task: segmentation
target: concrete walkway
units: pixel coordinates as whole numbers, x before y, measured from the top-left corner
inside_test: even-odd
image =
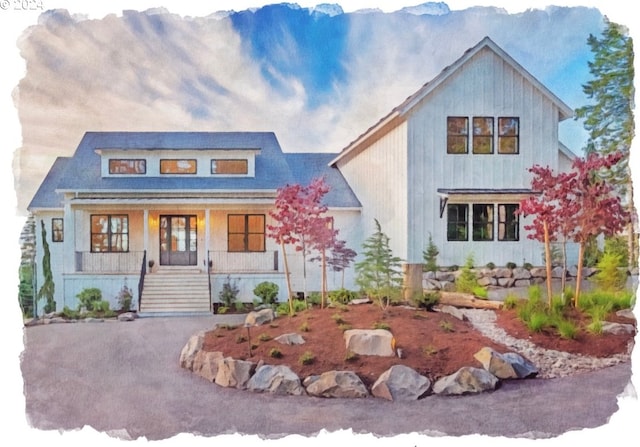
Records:
[[[414,403],[393,403],[378,399],[332,399],[265,395],[225,388],[209,383],[178,366],[179,353],[189,337],[196,332],[213,328],[215,323],[244,316],[206,316],[202,317],[146,318],[130,322],[77,323],[29,327],[24,329],[25,350],[22,355],[21,370],[24,378],[25,408],[30,427],[38,433],[58,434],[89,427],[110,439],[167,440],[182,434],[193,434],[202,437],[236,434],[254,435],[234,440],[253,445],[264,438],[285,442],[296,434],[308,437],[305,446],[313,439],[328,439],[315,437],[320,433],[330,437],[349,436],[365,437],[367,445],[379,445],[370,436],[379,442],[389,441],[389,445],[432,445],[436,442],[454,441],[465,435],[485,435],[494,437],[551,439],[585,433],[593,442],[599,432],[610,438],[607,427],[623,402],[628,408],[630,397],[618,402],[618,395],[632,393],[631,364],[625,364],[563,379],[532,379],[516,382],[506,382],[495,392],[463,397],[430,396]],[[616,434],[626,429],[637,430],[636,425],[616,427]],[[398,443],[393,436],[402,436],[406,442]],[[583,432],[581,428],[600,428]]]

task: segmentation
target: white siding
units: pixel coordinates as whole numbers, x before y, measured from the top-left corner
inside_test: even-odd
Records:
[[[509,65],[491,51],[485,48],[416,106],[408,115],[408,195],[409,232],[407,254],[409,262],[420,262],[430,232],[440,251],[439,261],[443,264],[462,264],[468,255],[472,254],[479,265],[492,262],[502,266],[507,262],[540,264],[539,243],[528,240],[521,222],[520,242],[446,242],[446,212],[440,217],[440,201],[437,189],[500,189],[529,188],[531,176],[526,170],[535,164],[549,165],[553,169],[558,169],[558,109],[552,102]],[[466,116],[470,119],[475,116],[494,116],[494,154],[487,155],[473,154],[470,146],[468,154],[446,154],[446,120],[448,116]],[[518,117],[520,122],[519,141],[519,155],[497,154],[497,117]],[[501,203],[515,203],[511,200]],[[480,199],[478,203],[487,203]]]
[[[407,255],[407,159],[407,122],[402,122],[364,150],[339,162],[338,167],[363,205],[362,213],[360,217],[357,230],[351,231],[358,246],[351,248],[360,252],[361,244],[375,229],[374,219],[378,220],[383,231],[390,239],[390,245],[395,255],[405,259]]]

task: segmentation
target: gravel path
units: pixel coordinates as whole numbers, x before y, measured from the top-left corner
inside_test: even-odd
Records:
[[[538,378],[552,378],[565,377],[580,372],[595,370],[629,361],[633,344],[629,346],[626,354],[617,354],[608,358],[591,357],[542,348],[526,340],[515,338],[509,335],[501,328],[495,324],[496,318],[495,312],[491,310],[475,309],[462,309],[464,314],[475,328],[485,336],[498,343],[505,345],[534,363],[539,369]]]

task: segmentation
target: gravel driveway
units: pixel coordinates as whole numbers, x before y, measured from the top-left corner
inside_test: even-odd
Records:
[[[618,395],[633,393],[630,363],[561,379],[532,379],[516,382],[506,382],[495,392],[459,397],[431,396],[413,403],[395,403],[373,398],[361,399],[325,399],[321,398],[265,395],[225,388],[209,383],[178,366],[179,353],[190,335],[204,329],[209,329],[222,319],[235,316],[218,316],[200,317],[146,318],[130,322],[79,323],[36,326],[24,329],[25,350],[22,355],[21,370],[24,381],[25,404],[26,416],[32,429],[38,433],[51,430],[64,433],[87,426],[114,439],[166,440],[180,434],[193,434],[203,437],[240,433],[253,436],[242,438],[247,442],[265,437],[284,441],[294,434],[314,437],[321,432],[328,436],[337,433],[372,434],[379,443],[399,434],[405,442],[390,445],[427,445],[465,435],[485,435],[495,437],[552,439],[585,428],[600,428],[587,431],[590,440],[609,433],[610,419],[624,402],[637,422],[637,397],[618,400]],[[638,428],[624,425],[614,432]],[[615,420],[623,418],[620,411]]]

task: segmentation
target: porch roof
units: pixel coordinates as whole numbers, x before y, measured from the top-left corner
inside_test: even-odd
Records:
[[[62,208],[62,195],[56,192],[56,188],[60,181],[70,160],[70,157],[57,157],[54,163],[36,192],[28,207],[29,210],[38,209],[58,209]]]

